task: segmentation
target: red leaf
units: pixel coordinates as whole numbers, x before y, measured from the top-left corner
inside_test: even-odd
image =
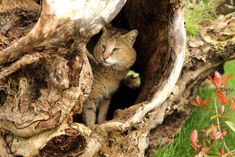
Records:
[[[208,104],[211,100],[212,99],[206,99],[202,101],[203,106],[204,105]]]
[[[223,134],[221,132],[217,132],[215,135],[214,139],[217,140],[222,139],[223,138]]]
[[[233,75],[231,74],[227,75],[226,76],[222,78],[221,84],[225,84],[229,79],[233,77]]]
[[[215,83],[217,88],[219,88],[221,85],[221,79],[222,81],[220,73],[216,71],[214,73],[214,78],[213,79]]]
[[[198,134],[197,130],[193,130],[192,134],[191,135],[191,141],[192,147],[196,150],[197,150],[202,146],[198,144]]]
[[[216,85],[212,77],[208,75],[208,79],[216,86]]]
[[[216,92],[216,96],[220,103],[224,104],[228,104],[230,100],[220,91],[218,89]]]
[[[231,74],[227,75],[226,76],[222,78],[220,73],[216,71],[214,73],[214,77],[213,78],[210,76],[208,76],[208,78],[216,87],[218,89],[228,81],[228,79],[232,78],[232,75]]]
[[[191,103],[196,106],[201,108],[202,107],[201,104],[201,99],[197,94],[196,100],[192,100]]]
[[[231,107],[230,105],[231,110],[234,110],[235,108],[235,104],[234,100],[231,100]]]
[[[196,106],[202,108],[212,100],[208,99],[202,101],[200,97],[200,96],[197,95],[196,100],[192,100],[191,103]]]
[[[223,133],[223,137],[225,137],[226,136],[228,132],[225,130],[223,130],[222,135]]]
[[[218,131],[215,125],[215,124],[212,123],[211,125],[210,132],[208,132],[208,136],[209,134],[212,135],[216,134],[217,130]]]
[[[192,104],[196,106],[200,107],[197,101],[196,100],[192,100],[191,103]]]
[[[213,78],[209,75],[208,74],[208,79],[213,82]]]
[[[221,105],[220,106],[222,117],[224,115],[225,107],[223,104]]]
[[[211,139],[211,144],[214,145],[215,141],[220,140],[218,139],[223,139],[223,136],[224,138],[227,134],[227,131],[224,130],[222,133],[216,129],[216,130],[212,132],[212,136],[213,136]]]
[[[201,150],[202,151],[206,154],[208,154],[208,153],[210,149],[209,147],[202,147]]]
[[[212,123],[210,129],[209,127],[206,131],[205,129],[205,135],[208,136],[213,132],[216,132],[217,130],[216,126]]]
[[[201,104],[201,100],[200,96],[197,95],[196,97],[196,101],[200,104]]]

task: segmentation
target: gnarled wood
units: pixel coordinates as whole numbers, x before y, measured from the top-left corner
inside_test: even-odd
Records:
[[[15,155],[32,156],[38,154],[40,149],[52,139],[63,134],[68,135],[67,131],[70,126],[72,115],[75,113],[81,113],[82,105],[89,93],[93,78],[87,55],[86,44],[90,37],[99,32],[103,25],[110,22],[125,4],[125,0],[104,1],[102,0],[67,1],[44,0],[42,4],[42,10],[41,15],[37,22],[30,32],[21,38],[13,42],[3,43],[4,47],[0,53],[1,76],[0,85],[1,92],[0,123],[0,127],[4,134],[2,135],[7,138],[8,152]],[[25,9],[29,12],[34,12],[33,7],[38,5],[32,1],[4,1],[3,5],[11,3],[11,7],[6,6],[3,14],[1,14],[2,18],[9,12],[13,10],[18,10],[13,16],[22,13]],[[10,24],[8,30],[2,35],[5,40],[9,37],[11,32],[15,26]],[[89,131],[78,132],[84,130],[79,127],[77,132],[83,137],[87,136]],[[30,2],[33,4],[31,9],[27,9],[31,6]],[[19,19],[21,23],[25,19]],[[13,17],[12,22],[15,22]],[[30,148],[26,150],[23,148]]]
[[[149,145],[150,132],[164,127],[166,123],[165,118],[173,113],[189,113],[185,105],[194,94],[196,86],[201,83],[210,71],[219,64],[235,57],[234,24],[234,13],[220,18],[216,21],[204,26],[201,33],[203,37],[197,37],[197,41],[191,37],[188,42],[188,51],[185,55],[186,41],[183,17],[183,5],[181,0],[154,1],[129,0],[119,17],[125,20],[126,27],[130,29],[137,28],[140,34],[137,41],[136,49],[138,53],[137,64],[140,70],[142,81],[140,93],[136,104],[124,110],[119,110],[112,120],[89,128],[81,124],[73,122],[72,115],[82,113],[82,106],[89,93],[93,78],[90,65],[88,59],[89,53],[86,48],[87,41],[94,35],[99,32],[103,25],[110,22],[117,14],[125,4],[126,0],[44,0],[42,4],[42,11],[38,20],[34,25],[34,16],[26,22],[24,18],[19,18],[24,11],[29,15],[36,15],[41,8],[33,1],[9,1],[3,0],[4,4],[11,4],[10,10],[6,7],[0,18],[9,17],[8,26],[1,30],[0,59],[0,143],[0,148],[5,150],[0,155],[45,156],[82,156],[86,157],[106,155],[111,156],[144,156]],[[17,22],[26,24],[16,29],[12,23]],[[162,135],[159,130],[156,138],[161,142]],[[10,11],[14,13],[10,16],[6,15]],[[153,146],[158,146],[159,142],[155,142]]]

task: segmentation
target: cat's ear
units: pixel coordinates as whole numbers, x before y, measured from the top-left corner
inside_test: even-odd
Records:
[[[129,45],[133,46],[135,41],[138,34],[138,30],[135,29],[129,32],[124,35],[125,40]]]

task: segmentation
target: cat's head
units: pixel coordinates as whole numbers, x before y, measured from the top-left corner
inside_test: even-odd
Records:
[[[103,33],[96,46],[95,47],[94,52],[94,56],[97,61],[105,66],[109,66],[117,70],[123,70],[127,69],[134,64],[134,63],[136,59],[136,53],[134,49],[133,50],[133,45],[137,36],[138,32],[137,30],[133,30],[126,33],[122,33],[122,32],[103,29]]]

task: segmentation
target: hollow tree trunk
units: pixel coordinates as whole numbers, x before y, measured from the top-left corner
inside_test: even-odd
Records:
[[[149,145],[152,141],[150,137],[155,137],[159,141],[167,136],[162,130],[167,127],[172,125],[163,120],[175,113],[187,114],[188,110],[185,106],[190,98],[195,94],[195,89],[207,75],[219,64],[235,57],[234,49],[235,45],[235,13],[220,18],[216,21],[204,26],[201,32],[201,36],[196,39],[189,39],[187,54],[183,15],[183,5],[181,0],[164,0],[160,1],[152,0],[147,1],[137,0],[111,0],[70,0],[66,1],[46,0],[42,1],[42,8],[32,0],[2,0],[0,12],[1,23],[0,80],[0,148],[2,156],[13,156],[17,155],[26,156],[98,156],[106,155],[111,156],[144,156]],[[89,94],[93,78],[88,58],[92,58],[86,48],[86,44],[91,37],[99,32],[101,28],[115,17],[124,5],[123,9],[118,18],[125,23],[127,29],[137,28],[140,32],[136,45],[136,49],[138,53],[137,64],[140,70],[142,81],[140,93],[135,105],[123,110],[119,110],[113,119],[89,129],[82,124],[73,122],[72,115],[81,113],[83,103]],[[155,141],[150,147],[156,146],[160,143]]]

